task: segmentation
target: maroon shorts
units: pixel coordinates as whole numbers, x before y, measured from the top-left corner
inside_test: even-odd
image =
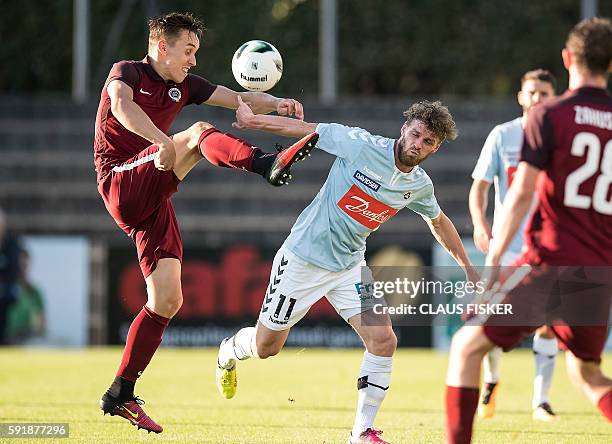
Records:
[[[151,145],[124,163],[116,166],[98,183],[98,188],[107,209],[118,225],[134,242],[137,249],[140,266],[145,279],[155,270],[158,260],[162,258],[175,258],[182,262],[182,241],[177,220],[170,198],[176,191],[180,181],[173,171],[161,171],[155,168],[153,158],[158,149],[158,145]]]
[[[560,348],[564,350],[569,350],[577,357],[584,361],[601,362],[601,355],[606,343],[608,332],[608,326],[570,326],[562,324],[553,324],[551,327],[560,343]],[[490,341],[505,351],[511,350],[532,334],[539,327],[527,326],[496,326],[484,325],[484,330],[485,334]]]
[[[560,279],[560,270],[578,269],[579,267],[560,268],[541,265],[534,268],[532,272],[512,290],[508,294],[503,302],[512,304],[514,311],[521,312],[521,317],[510,321],[502,315],[493,315],[483,324],[484,332],[490,341],[507,352],[515,347],[542,325],[550,325],[559,340],[562,349],[570,350],[575,356],[585,361],[600,362],[602,352],[606,342],[608,331],[608,315],[610,307],[610,286],[605,284],[584,287],[583,282],[570,280],[563,274]],[[605,268],[586,268],[588,276],[584,277],[586,282],[608,282]],[[579,285],[582,297],[567,298]],[[529,320],[520,326],[522,320]],[[563,309],[555,311],[559,306]]]

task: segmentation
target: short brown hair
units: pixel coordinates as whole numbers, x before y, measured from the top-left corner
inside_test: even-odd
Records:
[[[587,69],[594,74],[605,74],[609,72],[612,59],[612,24],[610,20],[602,18],[593,18],[580,21],[569,33],[566,43],[566,47],[571,53],[577,65]]]
[[[148,23],[149,29],[149,44],[159,41],[163,37],[172,45],[180,35],[181,31],[185,30],[194,33],[201,40],[204,30],[203,22],[197,17],[189,13],[181,13],[173,12],[168,14],[156,16],[149,19]]]
[[[524,74],[521,79],[521,88],[527,80],[536,80],[545,82],[550,83],[554,90],[556,87],[556,79],[552,73],[547,70],[543,69],[536,69],[529,71]]]
[[[432,102],[424,100],[414,104],[406,111],[402,114],[406,117],[406,123],[409,124],[415,120],[419,120],[425,124],[429,131],[433,132],[435,136],[439,139],[441,143],[448,139],[452,140],[456,139],[458,133],[454,120],[447,107],[439,101]]]

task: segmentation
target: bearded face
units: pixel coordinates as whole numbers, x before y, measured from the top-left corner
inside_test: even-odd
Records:
[[[406,123],[402,126],[400,138],[396,141],[396,157],[401,166],[408,169],[412,168],[418,165],[439,149],[441,141],[436,137],[432,131],[428,129],[424,122],[414,119],[411,123]]]

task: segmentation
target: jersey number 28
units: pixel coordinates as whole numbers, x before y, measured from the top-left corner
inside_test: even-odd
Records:
[[[612,200],[607,199],[612,179],[612,140],[607,141],[601,156],[601,143],[598,137],[594,134],[586,132],[581,132],[576,135],[572,143],[571,154],[575,156],[583,156],[587,150],[586,162],[567,177],[565,188],[564,204],[569,207],[587,209],[592,205],[594,210],[605,215],[612,215]],[[593,195],[591,196],[579,194],[579,186],[599,171],[599,175],[596,180]]]

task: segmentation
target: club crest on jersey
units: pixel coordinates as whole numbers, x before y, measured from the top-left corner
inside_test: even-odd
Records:
[[[350,217],[362,225],[372,230],[378,229],[380,225],[388,220],[396,214],[399,210],[393,208],[379,201],[365,192],[353,184],[346,194],[337,203],[338,207]]]
[[[176,102],[179,102],[181,98],[181,93],[180,89],[176,87],[173,87],[168,90],[168,94],[171,99]]]
[[[407,191],[409,192],[404,193],[403,197],[404,197],[405,200],[410,199],[411,195],[412,195],[412,191]]]
[[[381,185],[380,184],[363,173],[358,170],[354,173],[353,177],[366,186],[374,191],[378,191]]]

